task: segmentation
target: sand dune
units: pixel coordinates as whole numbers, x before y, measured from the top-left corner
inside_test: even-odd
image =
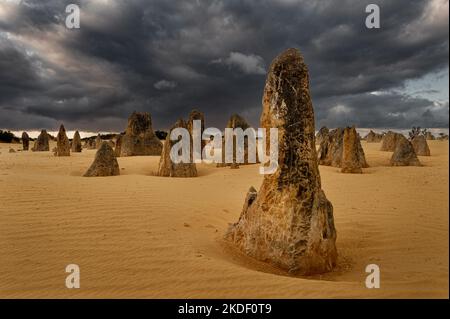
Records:
[[[199,178],[182,179],[151,176],[157,169],[159,157],[136,157],[118,158],[122,176],[102,178],[81,178],[93,159],[96,150],[84,150],[80,154],[74,153],[68,158],[54,157],[51,152],[25,152],[7,153],[11,144],[0,144],[0,297],[115,298],[313,298],[357,297],[361,298],[384,297],[391,298],[448,297],[449,238],[448,219],[448,167],[449,163],[448,142],[429,141],[432,157],[419,157],[425,167],[389,167],[391,152],[379,152],[380,143],[363,144],[369,166],[362,175],[340,174],[338,168],[320,166],[323,188],[334,209],[339,257],[338,266],[333,272],[321,276],[307,277],[294,277],[244,256],[223,243],[222,237],[228,225],[239,217],[247,190],[252,184],[258,189],[262,180],[257,165],[242,166],[237,171],[205,164],[198,165]],[[381,270],[381,289],[367,289],[364,284],[366,264],[377,263]],[[81,271],[81,289],[66,289],[65,284],[65,266],[71,263],[79,264]]]

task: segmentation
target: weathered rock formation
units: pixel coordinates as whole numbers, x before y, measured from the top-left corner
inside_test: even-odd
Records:
[[[98,134],[95,140],[95,148],[98,149],[101,147],[103,141],[100,135],[101,134]]]
[[[299,51],[295,49],[288,49],[276,58],[272,63],[268,74],[264,91],[261,128],[278,128],[279,144],[279,166],[275,173],[264,176],[263,182],[258,193],[252,187],[247,195],[241,215],[238,222],[230,226],[225,237],[245,253],[257,259],[268,262],[294,273],[311,274],[330,271],[336,263],[337,253],[335,244],[336,234],[334,223],[332,205],[327,199],[321,187],[315,144],[314,114],[309,89],[309,77],[307,68]]]
[[[125,135],[122,138],[122,140],[120,156],[154,155],[160,155],[162,150],[162,143],[156,136],[153,130],[151,117],[149,113],[141,113],[133,112],[128,120],[128,124]]]
[[[120,157],[122,141],[122,136],[123,135],[119,134],[116,136],[115,149],[115,153],[116,157]]]
[[[382,143],[381,146],[380,150],[383,151],[388,151],[393,152],[395,149],[397,142],[401,137],[401,136],[405,137],[402,134],[393,132],[392,131],[388,131],[383,137],[381,143]]]
[[[391,166],[421,166],[413,147],[412,143],[408,140],[403,135],[399,134],[397,138],[395,149],[390,161]]]
[[[71,151],[74,152],[80,152],[82,151],[82,147],[80,135],[78,131],[77,130],[74,134],[72,141],[71,147]]]
[[[23,149],[24,151],[28,151],[29,149],[29,142],[30,140],[28,134],[25,132],[23,132],[22,135],[22,141]]]
[[[258,155],[256,151],[256,145],[250,144],[247,136],[244,136],[244,143],[243,147],[244,163],[237,163],[237,159],[236,155],[238,150],[237,140],[236,136],[233,136],[233,163],[225,163],[225,137],[222,138],[222,163],[217,163],[216,167],[223,167],[230,166],[231,169],[239,168],[239,165],[255,164],[250,162],[248,156],[249,150],[249,146],[255,149],[256,155],[256,162],[259,162]],[[228,120],[226,128],[231,128],[233,129],[240,128],[244,131],[251,127],[245,119],[241,116],[237,114],[232,114],[229,120]],[[257,133],[255,130],[255,134]]]
[[[65,131],[64,125],[61,125],[57,136],[57,145],[56,156],[70,156],[70,142],[66,134],[66,129]]]
[[[97,152],[94,161],[90,167],[84,175],[86,177],[110,176],[120,175],[120,171],[118,163],[116,158],[114,154],[114,150],[109,146],[107,142],[103,142]]]
[[[46,130],[42,130],[40,134],[36,140],[32,149],[32,151],[48,151],[50,150],[49,145],[49,136]]]
[[[319,164],[321,165],[342,168],[343,155],[344,145],[344,128],[337,128],[329,132],[328,136],[324,138],[319,147],[318,154]],[[355,129],[355,151],[354,160],[357,162],[354,164],[360,167],[365,168],[369,167],[366,161],[364,151],[361,145],[359,136],[357,135]]]
[[[360,159],[360,154],[359,150],[360,142],[354,125],[352,128],[348,127],[344,129],[343,142],[343,150],[341,168],[341,173],[362,173],[362,166],[365,161]]]
[[[366,142],[369,143],[378,143],[382,141],[383,135],[381,134],[376,133],[371,130],[370,131],[365,137]]]
[[[430,156],[430,151],[426,138],[422,135],[417,135],[419,136],[415,136],[411,141],[412,144],[415,151],[416,155],[421,156]]]
[[[318,132],[316,136],[316,140],[315,142],[320,145],[324,139],[325,140],[328,136],[329,132],[329,129],[325,126],[318,131]]]
[[[160,159],[157,175],[167,177],[197,177],[196,163],[174,163],[170,157],[170,152],[173,146],[177,143],[189,143],[189,141],[183,140],[178,140],[172,141],[170,138],[170,133],[173,129],[178,128],[183,128],[188,129],[188,126],[184,120],[181,119],[176,122],[174,126],[170,129],[165,141]]]
[[[200,135],[199,137],[201,141],[201,147],[202,151],[203,149],[206,144],[206,140],[202,140],[202,135],[205,129],[205,120],[204,113],[201,112],[195,109],[190,112],[187,125],[191,136],[193,136],[193,121],[196,120],[200,120],[201,122],[201,129],[199,133]]]

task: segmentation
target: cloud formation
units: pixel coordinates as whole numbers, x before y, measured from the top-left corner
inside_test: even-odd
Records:
[[[240,113],[254,125],[258,125],[266,69],[275,56],[288,47],[299,47],[309,68],[312,94],[317,126],[326,125],[330,127],[353,124],[362,127],[380,127],[407,128],[411,126],[434,127],[448,127],[448,0],[414,1],[378,1],[381,12],[381,29],[368,29],[364,26],[366,1],[352,0],[336,1],[276,0],[170,1],[160,0],[58,1],[19,0],[0,2],[0,128],[19,129],[56,129],[61,121],[69,129],[119,131],[124,129],[128,115],[134,110],[151,112],[155,128],[169,128],[178,117],[186,116],[193,107],[205,112],[208,126],[223,127],[231,113]],[[76,2],[81,8],[81,29],[68,30],[65,26],[65,5]]]

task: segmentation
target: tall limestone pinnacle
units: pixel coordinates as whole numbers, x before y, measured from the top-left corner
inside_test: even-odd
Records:
[[[278,168],[274,174],[265,175],[258,193],[252,187],[247,195],[241,215],[237,223],[230,225],[225,238],[247,254],[257,259],[268,262],[293,273],[304,274],[322,273],[331,270],[336,263],[337,257],[336,242],[336,231],[334,225],[333,208],[321,188],[321,181],[319,173],[315,145],[314,113],[309,90],[309,79],[308,70],[298,49],[288,49],[275,58],[271,65],[265,84],[261,125],[267,132],[271,128],[278,128],[279,146]]]

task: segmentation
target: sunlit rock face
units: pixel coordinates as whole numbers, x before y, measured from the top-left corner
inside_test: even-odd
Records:
[[[315,144],[314,114],[309,89],[309,76],[307,68],[299,51],[295,49],[289,49],[277,57],[272,63],[268,74],[264,91],[261,128],[278,128],[279,146],[279,166],[274,174],[265,175],[258,193],[253,187],[248,191],[240,218],[235,224],[230,225],[225,238],[245,253],[257,259],[268,262],[293,273],[306,274],[323,273],[331,270],[336,263],[337,253],[335,242],[336,238],[332,205],[327,199],[321,187]]]

